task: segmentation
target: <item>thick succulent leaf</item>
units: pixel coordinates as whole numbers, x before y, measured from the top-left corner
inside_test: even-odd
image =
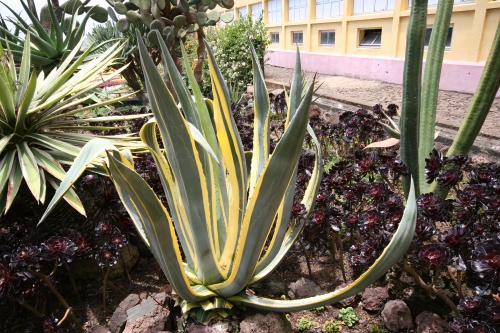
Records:
[[[288,110],[286,126],[294,116],[295,113],[301,102],[301,98],[303,78],[301,69],[300,56],[299,48],[297,46],[296,53],[296,60],[292,82],[291,86],[290,93],[287,97]]]
[[[57,58],[58,54],[57,50],[56,50],[54,45],[51,44],[50,35],[48,38],[49,42],[38,36],[32,27],[28,29],[21,25],[14,22],[15,25],[22,31],[26,34],[31,33],[31,39],[32,39],[31,43],[37,47],[45,56],[46,58],[51,59],[53,63],[53,58]]]
[[[28,111],[34,96],[36,88],[36,78],[35,73],[32,73],[31,77],[27,86],[24,91],[24,95],[22,97],[21,103],[19,107],[17,117],[14,131],[18,135],[25,135],[27,128],[26,124]]]
[[[293,178],[277,214],[278,222],[275,228],[276,230],[266,252],[263,257],[259,260],[253,277],[250,283],[254,283],[267,276],[270,272],[276,268],[290,248],[297,237],[300,233],[305,220],[313,209],[318,191],[320,186],[323,167],[322,162],[321,147],[312,127],[308,124],[307,129],[309,134],[313,139],[316,158],[313,170],[301,203],[306,207],[306,216],[295,225],[287,226],[290,219],[295,191],[295,187],[296,173]]]
[[[379,122],[379,123],[384,129],[391,138],[397,139],[399,140],[401,136],[401,134],[399,130],[391,127],[384,123]]]
[[[0,156],[1,154],[10,141],[14,134],[9,134],[5,136],[3,136],[0,140]]]
[[[167,160],[161,151],[157,141],[156,132],[156,120],[153,118],[141,128],[140,137],[147,146],[153,157],[157,166],[158,174],[160,177],[167,200],[169,203],[174,225],[178,235],[181,245],[186,257],[187,263],[186,270],[193,270],[193,276],[197,279],[195,271],[198,267],[198,259],[195,254],[193,239],[190,235],[194,232],[187,218],[185,208],[181,201],[174,199],[180,195],[176,183],[174,182],[172,172]]]
[[[55,34],[55,47],[58,52],[58,53],[62,53],[63,49],[63,45],[64,39],[62,28],[60,24],[58,24],[58,21],[53,7],[49,4],[47,5],[51,19],[51,29],[53,29]],[[62,17],[61,19],[62,23],[64,20]]]
[[[89,164],[107,149],[116,149],[110,140],[98,138],[90,141],[83,147],[78,155],[75,159],[73,164],[67,173],[59,188],[54,195],[54,196],[47,206],[46,210],[40,220],[39,224],[43,222],[47,216],[53,209],[63,196],[86,169]]]
[[[209,190],[211,191],[212,223],[213,238],[216,245],[216,255],[219,259],[226,243],[227,219],[229,207],[228,192],[226,186],[224,168],[212,161],[211,168],[205,169],[206,174],[210,174],[212,178]],[[182,43],[181,47],[183,63],[193,93],[196,106],[202,126],[202,132],[206,140],[217,156],[217,161],[222,161],[212,120],[213,108],[209,109],[209,105],[213,105],[209,100],[205,100],[202,94],[194,75],[189,59]]]
[[[7,123],[11,124],[15,124],[15,113],[14,88],[14,84],[17,79],[10,76],[10,71],[9,66],[0,61],[0,109],[3,113],[3,117]],[[4,57],[6,56],[3,49],[0,44],[0,57]]]
[[[392,239],[380,256],[370,268],[357,279],[346,287],[326,294],[303,299],[291,300],[276,300],[258,297],[242,293],[238,295],[228,298],[228,301],[240,305],[280,312],[292,312],[304,310],[335,303],[360,292],[384,275],[390,268],[400,260],[409,247],[413,238],[416,223],[417,213],[414,187],[412,182],[406,207],[401,221]]]
[[[250,281],[279,207],[295,171],[295,164],[289,161],[297,161],[300,155],[308,120],[308,115],[314,87],[312,83],[305,97],[299,107],[295,115],[266,165],[256,185],[253,195],[249,197],[240,233],[240,239],[235,253],[233,269],[229,278],[220,284],[208,287],[224,297],[229,297],[241,291]]]
[[[40,201],[41,195],[41,180],[39,174],[38,166],[35,158],[30,148],[26,142],[22,141],[16,145],[17,152],[22,174],[31,192],[37,201]]]
[[[7,186],[7,190],[6,203],[5,211],[9,210],[16,196],[22,182],[23,176],[20,165],[14,161],[9,177]],[[13,157],[17,160],[15,153]]]
[[[141,61],[145,74],[146,88],[150,99],[151,107],[159,128],[165,147],[165,152],[175,180],[180,191],[178,199],[186,206],[187,217],[196,232],[192,235],[196,254],[199,260],[199,267],[197,273],[199,279],[208,284],[223,280],[215,256],[214,245],[210,239],[208,229],[211,213],[207,187],[202,165],[197,151],[195,142],[188,125],[163,80],[147,51],[142,39],[138,38]]]
[[[210,47],[206,42],[209,65],[214,97],[213,108],[213,120],[220,149],[221,163],[225,169],[225,173],[227,190],[228,206],[226,234],[226,240],[219,263],[226,271],[230,270],[233,263],[235,249],[239,239],[239,233],[247,201],[247,170],[245,157],[242,143],[233,118],[230,103],[229,91],[216,62]]]
[[[30,34],[26,34],[26,40],[25,40],[23,53],[18,81],[16,82],[15,99],[15,103],[16,107],[19,107],[25,97],[25,93],[28,87],[28,82],[30,79],[31,54],[30,38]],[[33,72],[32,76],[36,77]],[[36,86],[36,80],[35,83]],[[27,106],[24,107],[27,108]]]
[[[33,146],[32,152],[36,159],[37,164],[42,168],[53,176],[57,179],[60,180],[64,179],[66,173],[58,161],[52,156],[47,152],[37,148]]]
[[[75,191],[71,188],[65,193],[65,194],[63,198],[71,207],[80,213],[80,214],[85,215],[85,210],[78,196]],[[48,183],[57,191],[59,187],[60,182],[50,175],[51,174],[46,174],[46,178]]]
[[[264,76],[260,67],[258,58],[252,43],[249,41],[251,51],[253,68],[254,97],[254,122],[253,155],[249,181],[249,196],[252,195],[259,177],[269,157],[270,140],[269,125],[270,111],[269,96],[264,79]]]
[[[181,255],[175,231],[168,213],[153,191],[147,184],[141,176],[109,155],[109,168],[114,183],[122,201],[133,220],[137,224],[144,230],[150,249],[155,256],[176,293],[184,300],[192,302],[198,302],[217,295],[207,290],[204,294],[199,294],[193,290],[185,273]]]
[[[51,43],[52,41],[49,35],[48,35],[38,19],[37,18],[30,10],[28,6],[24,3],[24,0],[21,0],[21,3],[24,9],[24,12],[27,14],[31,21],[32,26],[36,31],[36,32],[40,38],[47,42]],[[19,21],[22,21],[22,18],[9,8]],[[53,47],[56,45],[52,45]]]
[[[15,161],[15,151],[11,150],[4,155],[0,161],[0,190],[2,191],[4,190],[11,173],[12,168]]]
[[[201,145],[204,150],[214,159],[216,163],[220,163],[218,160],[216,153],[212,150],[212,148],[207,141],[203,135],[193,124],[189,123],[189,128],[190,126],[191,133],[195,141],[200,145]]]

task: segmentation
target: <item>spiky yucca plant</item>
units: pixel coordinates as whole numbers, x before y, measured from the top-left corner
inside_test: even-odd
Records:
[[[59,68],[54,68],[46,77],[42,71],[38,76],[35,71],[31,72],[31,50],[30,46],[31,36],[29,32],[26,37],[21,63],[18,71],[14,62],[10,49],[4,50],[0,43],[0,131],[0,213],[9,210],[23,179],[36,200],[43,203],[45,199],[46,183],[57,189],[61,180],[66,174],[61,164],[71,164],[83,145],[96,136],[83,132],[90,130],[107,130],[102,126],[93,126],[94,123],[114,119],[120,120],[144,116],[108,117],[81,119],[74,114],[118,102],[128,96],[123,96],[95,104],[91,103],[84,107],[77,107],[83,103],[87,103],[92,96],[91,91],[104,82],[119,74],[122,69],[101,79],[100,73],[114,62],[114,58],[122,46],[115,44],[99,57],[84,65],[77,71],[90,51],[90,47],[77,58],[82,42],[78,43]],[[83,208],[74,191],[70,190],[65,198],[74,208],[83,213]],[[137,146],[129,136],[115,136],[115,144],[132,147]]]
[[[25,44],[24,37],[28,32],[31,34],[31,44],[27,44],[31,47],[31,64],[39,69],[42,69],[47,75],[54,67],[58,66],[67,59],[68,55],[82,42],[85,36],[85,27],[88,20],[94,13],[102,8],[96,7],[88,9],[81,22],[77,22],[77,14],[70,15],[65,21],[64,17],[64,13],[60,12],[60,19],[48,0],[46,10],[50,15],[45,19],[50,19],[50,28],[46,31],[42,23],[35,14],[31,12],[27,4],[22,0],[20,1],[31,22],[28,22],[3,2],[1,2],[12,14],[16,18],[11,20],[16,29],[17,33],[13,33],[8,30],[6,26],[0,25],[0,42],[5,48],[9,47],[11,49],[15,62],[19,63],[23,54],[23,48]],[[74,8],[75,13],[78,8]],[[18,34],[19,31],[24,34]]]
[[[170,214],[143,179],[133,169],[133,162],[104,140],[97,140],[84,147],[47,209],[42,221],[73,182],[96,155],[108,148],[105,164],[122,200],[141,235],[157,259],[174,290],[181,300],[182,310],[194,312],[200,319],[205,320],[215,313],[223,314],[235,306],[247,306],[277,311],[296,311],[332,303],[357,293],[384,274],[404,253],[412,240],[416,218],[415,197],[410,195],[404,216],[393,239],[377,261],[368,271],[346,288],[321,296],[290,301],[267,299],[245,293],[246,286],[262,279],[278,265],[302,229],[305,220],[293,221],[289,224],[294,193],[297,164],[308,127],[308,117],[314,86],[313,82],[302,99],[300,61],[298,56],[291,92],[285,131],[274,151],[270,154],[269,105],[268,94],[255,52],[252,47],[255,96],[254,140],[252,152],[245,152],[231,112],[228,88],[208,47],[208,51],[214,100],[204,100],[189,65],[185,64],[194,96],[190,95],[164,43],[161,43],[162,54],[180,102],[180,109],[163,81],[140,39],[139,48],[146,79],[146,86],[155,118],[144,126],[139,135],[155,159],[170,209]],[[319,155],[302,202],[309,212],[314,204],[322,168]],[[156,127],[160,131],[165,149],[160,149],[156,137]],[[313,130],[308,131],[316,142],[316,153],[320,151]],[[186,261],[181,258],[181,247]]]

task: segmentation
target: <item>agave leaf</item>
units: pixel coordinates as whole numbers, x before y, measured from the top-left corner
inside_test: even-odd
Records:
[[[35,73],[32,73],[31,77],[27,86],[24,91],[24,95],[22,96],[22,100],[18,112],[14,132],[19,135],[24,134],[27,129],[26,122],[26,117],[28,113],[30,105],[33,99],[35,93],[36,87],[36,78]]]
[[[255,95],[254,108],[254,131],[253,148],[254,146],[249,183],[249,197],[253,194],[254,189],[260,175],[269,157],[270,138],[269,127],[270,106],[269,101],[269,95],[266,86],[261,68],[257,65],[259,61],[252,43],[249,41],[251,51],[253,67],[254,97]]]
[[[170,204],[170,210],[173,218],[173,222],[186,257],[187,262],[186,271],[196,270],[198,267],[198,260],[195,253],[193,239],[190,235],[194,232],[187,220],[184,204],[172,198],[178,197],[179,190],[174,181],[170,165],[161,151],[158,144],[156,134],[156,122],[153,117],[141,128],[140,136],[143,141],[148,147],[155,161],[157,168],[165,193],[167,200]],[[191,280],[195,277],[198,279],[194,271]]]
[[[60,24],[59,23],[54,10],[51,4],[47,0],[47,5],[51,19],[51,29],[53,29],[55,34],[55,47],[58,53],[62,53],[63,49],[63,45],[64,39],[62,28]],[[63,18],[61,18],[62,23],[63,22]]]
[[[225,166],[225,177],[227,192],[227,213],[224,212],[227,225],[225,234],[226,239],[219,263],[226,271],[230,270],[234,262],[233,257],[240,235],[239,230],[240,230],[247,201],[247,187],[248,183],[246,162],[242,143],[233,118],[230,106],[230,101],[229,90],[216,62],[212,51],[209,45],[205,42],[207,51],[210,69],[210,75],[214,94],[213,111],[213,123],[219,146],[221,164]],[[209,103],[209,113],[212,105]]]
[[[295,170],[295,164],[289,162],[298,160],[307,126],[309,108],[312,98],[314,84],[311,84],[307,92],[295,115],[266,165],[256,185],[253,195],[249,197],[240,233],[240,238],[235,254],[233,269],[228,279],[222,283],[209,287],[223,297],[230,297],[243,289],[251,279],[253,271],[258,261],[266,239],[284,195]]]
[[[147,51],[143,41],[139,38],[139,50],[141,57],[141,62],[144,69],[146,86],[152,110],[158,124],[165,148],[165,152],[180,191],[179,200],[186,206],[187,218],[193,223],[192,228],[198,231],[192,234],[196,254],[200,259],[197,275],[204,283],[213,283],[222,279],[220,268],[217,264],[214,254],[213,243],[209,240],[208,226],[210,219],[208,192],[202,167],[189,126],[179,110],[175,101],[166,86]]]
[[[82,203],[81,202],[76,193],[71,187],[64,195],[63,199],[74,209],[80,213],[80,214],[85,215],[85,210]],[[46,178],[48,183],[57,191],[59,187],[59,182],[49,174],[46,174]]]
[[[34,32],[32,28],[26,28],[22,25],[19,24],[15,22],[12,23],[15,25],[22,31],[27,35],[29,32],[31,35],[31,43],[37,47],[39,51],[43,52],[46,56],[50,59],[56,58],[58,55],[57,51],[52,43],[51,44],[50,36],[47,35],[49,41],[47,41],[42,38]]]
[[[24,140],[16,145],[18,155],[18,159],[20,163],[22,174],[31,192],[37,201],[40,201],[41,195],[40,189],[41,185],[41,180],[39,176],[39,172],[36,160],[28,145]]]
[[[48,35],[38,19],[37,18],[31,11],[28,6],[24,3],[24,0],[20,0],[25,12],[29,17],[32,23],[33,28],[35,29],[38,35],[42,39],[47,42],[52,42],[51,38]],[[19,21],[23,21],[21,17],[17,15],[9,8],[9,9],[16,17]],[[55,45],[51,45],[54,46],[55,48]]]
[[[32,152],[36,159],[37,164],[46,171],[48,172],[57,179],[61,180],[65,177],[66,173],[58,161],[46,151],[33,147]]]
[[[5,187],[6,184],[10,176],[11,172],[15,159],[15,152],[16,151],[12,150],[7,153],[4,156],[0,161],[0,187],[1,191],[4,191]]]
[[[185,273],[174,227],[169,221],[171,220],[169,214],[158,199],[156,195],[143,179],[137,173],[116,160],[112,156],[108,156],[109,160],[109,169],[118,192],[127,210],[133,219],[135,224],[139,225],[151,239],[145,238],[150,245],[150,249],[154,254],[172,286],[178,295],[185,300],[193,302],[199,302],[210,297],[216,296],[216,294],[206,289],[204,294],[197,293],[190,285]]]
[[[31,55],[30,38],[29,32],[26,37],[20,69],[19,79],[16,83],[17,87],[15,93],[15,104],[17,108],[23,100],[26,91],[28,87],[28,82],[30,78]],[[32,76],[36,77],[33,73]],[[24,107],[27,109],[27,106]]]
[[[297,225],[293,224],[288,226],[290,219],[295,191],[295,186],[296,174],[295,174],[286,193],[277,215],[277,221],[274,234],[269,244],[266,252],[258,262],[254,276],[249,283],[252,284],[267,276],[281,261],[300,233],[304,224],[305,219],[298,221]],[[316,158],[314,168],[302,201],[306,208],[306,216],[312,211],[321,181],[322,167],[321,146],[312,128],[308,123],[307,130],[313,139]]]
[[[318,296],[295,300],[275,300],[257,297],[249,294],[241,293],[235,296],[226,298],[235,304],[279,312],[292,312],[309,309],[334,303],[356,294],[360,292],[382,276],[396,263],[407,250],[410,245],[413,238],[415,228],[417,213],[414,185],[412,181],[406,207],[401,221],[392,239],[380,256],[370,268],[351,284],[346,287],[339,290]]]
[[[401,134],[397,128],[395,129],[391,128],[391,127],[384,123],[379,122],[380,126],[381,125],[391,138],[397,139],[399,140],[401,136]]]
[[[38,224],[42,223],[55,206],[74,183],[85,170],[90,162],[91,162],[107,149],[115,149],[115,148],[111,141],[106,139],[97,138],[89,141],[81,151],[79,150],[80,154],[76,157],[71,167],[68,171],[66,176],[61,183],[59,188],[54,195],[54,196],[47,206],[46,210],[43,215]]]
[[[9,76],[5,75],[0,76],[0,109],[3,111],[4,117],[8,124],[15,124],[15,103],[13,97],[13,86],[14,80]],[[8,68],[2,64],[0,64],[0,72],[7,72]],[[1,53],[0,56],[4,56]]]
[[[9,209],[13,202],[20,187],[23,177],[20,165],[14,162],[11,172],[9,176],[7,187],[7,193],[6,198],[5,211],[9,210]],[[13,153],[14,159],[17,156]]]
[[[27,135],[27,137],[32,138],[39,142],[40,143],[44,146],[48,146],[72,156],[76,156],[80,152],[79,148],[69,144],[47,137],[49,136],[38,134],[39,133],[35,133],[33,134]]]

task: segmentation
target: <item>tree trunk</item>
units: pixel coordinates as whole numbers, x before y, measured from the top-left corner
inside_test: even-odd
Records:
[[[202,27],[199,28],[197,33],[198,37],[197,59],[197,63],[194,70],[194,75],[196,80],[198,84],[201,84],[203,77],[203,66],[205,58],[205,54],[206,46],[205,48],[204,38],[205,36],[204,31]]]

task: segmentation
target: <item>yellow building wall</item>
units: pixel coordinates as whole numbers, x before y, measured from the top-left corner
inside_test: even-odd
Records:
[[[406,35],[410,12],[408,5],[408,0],[395,0],[393,11],[363,14],[353,14],[353,0],[343,0],[343,16],[324,19],[315,19],[316,0],[308,0],[308,20],[293,22],[288,21],[288,0],[282,0],[282,22],[269,24],[266,12],[267,8],[267,1],[243,0],[235,0],[235,9],[246,5],[249,15],[253,4],[261,3],[264,10],[264,21],[270,32],[280,32],[280,44],[270,44],[270,49],[280,50],[291,50],[296,49],[292,42],[292,31],[303,31],[303,44],[299,47],[302,51],[327,53],[400,58],[404,57],[406,42]],[[453,31],[451,46],[445,53],[444,60],[473,62],[485,61],[492,43],[496,27],[500,21],[500,1],[482,0],[455,4],[451,20]],[[359,47],[359,39],[360,29],[382,28],[382,40],[379,48]],[[320,46],[320,31],[335,30],[335,45],[332,47]],[[428,26],[432,26],[437,6],[430,6],[428,10]]]

